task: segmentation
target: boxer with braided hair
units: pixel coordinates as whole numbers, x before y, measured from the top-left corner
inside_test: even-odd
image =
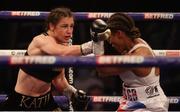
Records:
[[[168,111],[168,108],[169,102],[160,85],[160,69],[157,67],[103,67],[98,67],[97,69],[98,71],[100,76],[106,76],[119,75],[123,82],[123,97],[121,98],[119,107],[117,111],[151,111],[155,112],[156,111],[161,112]],[[141,38],[141,34],[140,31],[135,25],[134,19],[124,13],[114,13],[107,21],[107,25],[106,29],[108,29],[111,31],[111,35],[108,38],[108,42],[116,49],[118,54],[121,55],[131,55],[129,56],[135,55],[147,57],[150,56],[154,57],[155,55],[151,47]]]

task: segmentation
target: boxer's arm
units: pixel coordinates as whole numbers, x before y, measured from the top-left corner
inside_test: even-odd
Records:
[[[53,81],[53,83],[56,88],[57,89],[61,92],[72,101],[72,105],[74,109],[75,110],[77,111],[82,110],[86,110],[88,104],[90,100],[90,99],[91,98],[87,97],[86,92],[85,92],[82,90],[77,90],[74,86],[70,85],[69,84],[66,78],[65,79],[64,68],[63,70]]]
[[[53,55],[65,56],[72,55],[76,56],[89,54],[92,53],[92,44],[91,40],[90,42],[87,42],[81,45],[77,45],[67,46],[60,44],[56,43],[55,40],[54,40],[50,37],[35,37],[32,42],[35,46],[37,48],[43,52],[48,54]]]
[[[53,84],[59,92],[63,92],[65,88],[67,88],[69,84],[65,76],[65,72],[63,68],[60,72],[60,74],[54,78],[52,82]]]

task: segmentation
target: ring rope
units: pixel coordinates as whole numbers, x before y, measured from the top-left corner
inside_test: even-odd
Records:
[[[171,56],[169,57],[174,56],[180,56],[180,50],[153,50],[156,56]],[[14,56],[24,56],[25,52],[27,51],[25,50],[0,50],[0,56],[11,56],[9,55]]]
[[[123,12],[125,13],[132,17],[135,20],[180,20],[180,13],[164,12]],[[49,12],[45,11],[0,11],[0,18],[5,19],[40,19],[38,20],[44,19],[48,16]],[[106,19],[110,17],[114,12],[74,12],[74,14],[75,18],[80,20],[95,19],[99,18]]]
[[[0,66],[7,67],[11,66],[13,67],[22,66],[39,68],[44,67],[72,67],[70,66],[77,67],[96,67],[109,66],[128,67],[153,67],[151,66],[166,67],[170,68],[173,67],[180,67],[180,58],[179,56],[173,57],[165,57],[161,56],[153,57],[133,56],[125,55],[117,55],[111,56],[105,55],[107,56],[89,56],[85,57],[75,56],[33,56],[0,56]]]
[[[90,97],[91,101],[91,102],[96,103],[119,103],[120,100],[122,96],[87,96]],[[168,99],[169,99],[169,103],[172,104],[180,104],[180,96],[169,96]],[[53,96],[55,100],[57,103],[61,103],[66,102],[66,103],[68,102],[68,98],[65,96]],[[7,95],[3,94],[1,94],[0,97],[0,102],[2,102],[6,99]]]

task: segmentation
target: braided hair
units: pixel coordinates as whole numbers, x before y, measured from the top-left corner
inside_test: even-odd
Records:
[[[111,31],[112,33],[118,31],[116,30],[120,30],[126,33],[126,35],[129,35],[127,36],[133,39],[138,38],[142,35],[141,34],[139,30],[135,25],[135,23],[133,19],[129,16],[126,14],[118,12],[119,13],[115,13],[112,15],[111,16],[108,20],[107,22],[108,26],[108,27]]]

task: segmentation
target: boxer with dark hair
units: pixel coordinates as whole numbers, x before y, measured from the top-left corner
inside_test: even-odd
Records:
[[[60,91],[64,93],[69,99],[73,100],[73,105],[76,110],[85,110],[86,107],[89,100],[85,92],[78,90],[67,82],[65,75],[64,68],[45,68],[47,69],[39,68],[35,68],[21,67],[19,70],[18,76],[15,88],[13,93],[9,95],[7,99],[3,104],[0,109],[1,110],[25,111],[44,111],[61,110],[55,102],[51,93],[51,86],[52,84]],[[86,55],[92,53],[93,49],[94,42],[92,41],[87,42],[81,45],[74,45],[68,46],[69,41],[72,37],[74,24],[74,18],[72,13],[69,8],[54,8],[49,14],[46,21],[47,25],[46,32],[39,35],[35,36],[29,45],[27,50],[26,55],[31,56],[42,55],[42,56],[46,55],[67,56],[77,56]],[[96,49],[98,49],[98,43],[96,43]]]
[[[102,76],[108,76],[119,75],[123,82],[123,96],[120,101],[120,105],[117,111],[151,111],[155,112],[156,111],[161,112],[168,111],[169,102],[160,85],[160,72],[159,68],[155,67],[98,67],[97,70],[99,71],[99,75]],[[122,13],[114,13],[107,21],[107,27],[104,27],[104,31],[102,29],[100,30],[104,32],[107,31],[111,31],[110,35],[107,40],[117,51],[118,55],[137,56],[142,56],[146,57],[150,56],[154,57],[155,55],[151,47],[141,38],[141,34],[140,31],[135,25],[133,18],[132,18],[126,14]],[[95,32],[98,30],[92,30]],[[100,32],[97,32],[97,36]],[[102,54],[97,54],[100,55],[104,55]],[[92,35],[95,39],[94,35]]]

